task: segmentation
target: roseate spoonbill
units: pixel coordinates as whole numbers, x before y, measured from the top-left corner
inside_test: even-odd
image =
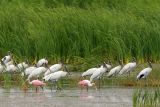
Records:
[[[132,62],[129,63],[123,66],[123,67],[120,71],[119,73],[120,75],[125,73],[129,73],[130,76],[130,72],[134,70],[136,68],[137,64],[136,65],[136,60],[133,56]]]
[[[116,74],[118,74],[120,70],[121,70],[123,65],[122,64],[122,60],[119,60],[119,65],[111,69],[107,76],[107,77],[116,76]]]
[[[40,59],[37,63],[36,66],[39,67],[43,66],[44,64],[48,64],[48,60],[45,58]]]
[[[152,70],[152,66],[151,62],[148,62],[149,67],[148,65],[148,67],[143,69],[137,76],[137,81],[143,78],[145,79],[145,84],[146,86],[146,81],[147,77]]]
[[[32,80],[31,83],[28,79],[29,84],[30,84],[36,87],[36,92],[38,92],[38,87],[41,87],[43,91],[43,86],[45,86],[47,84],[45,83],[44,82],[37,79],[38,80]]]
[[[80,80],[78,84],[81,88],[81,90],[86,87],[86,88],[88,92],[88,87],[90,87],[94,86],[96,91],[97,89],[97,88],[95,84],[96,83],[92,83],[88,80],[81,80],[81,82]]]

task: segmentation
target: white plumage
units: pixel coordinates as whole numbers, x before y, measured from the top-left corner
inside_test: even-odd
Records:
[[[82,77],[89,76],[93,74],[93,72],[97,70],[99,68],[91,68],[86,71],[82,73]]]
[[[0,72],[1,74],[4,70],[4,66],[0,64]]]
[[[8,55],[3,58],[2,59],[3,63],[6,64],[10,61],[11,61],[11,55]]]
[[[28,77],[28,81],[29,80],[34,77],[38,77],[43,73],[47,71],[47,68],[43,67],[39,67],[39,68],[34,69]]]
[[[16,66],[20,69],[18,70],[23,70],[27,68],[28,67],[30,66],[25,62],[21,62],[23,63],[20,63]]]
[[[12,72],[10,73],[15,72],[18,70],[17,66],[13,65],[8,65],[7,67],[6,65],[6,71],[8,72]]]
[[[131,62],[125,65],[124,66],[119,73],[120,75],[125,73],[129,73],[135,69],[137,64],[136,63],[135,58],[133,58],[133,62]]]
[[[44,76],[49,75],[51,73],[53,73],[61,69],[63,65],[62,63],[58,64],[55,64],[50,67],[45,73]]]
[[[137,80],[140,80],[142,78],[147,78],[147,77],[152,70],[152,66],[150,62],[149,65],[150,66],[146,68],[141,71],[137,76]]]
[[[23,71],[21,75],[23,76],[26,75],[26,76],[30,75],[32,71],[36,69],[38,67],[33,66],[31,67],[29,67],[24,70],[24,73]]]
[[[99,68],[94,72],[93,73],[90,78],[90,82],[91,82],[96,79],[99,79],[107,70],[107,68],[105,64],[102,65],[104,66]]]
[[[48,80],[53,81],[57,81],[61,78],[66,76],[67,74],[67,72],[62,71],[59,71],[52,73],[48,75],[43,78],[45,81],[50,81]]]
[[[122,63],[123,62],[119,61],[119,64],[121,64],[111,69],[107,76],[110,77],[119,73],[119,72],[122,68]]]
[[[48,62],[46,58],[42,58],[44,59],[41,59],[38,61],[36,65],[38,66],[36,67],[40,67],[44,64],[48,64]]]

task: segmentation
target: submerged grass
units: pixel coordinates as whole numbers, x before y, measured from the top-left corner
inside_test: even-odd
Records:
[[[105,58],[115,60],[122,58],[129,60],[132,56],[136,56],[141,62],[148,58],[158,61],[160,57],[159,51],[160,49],[160,23],[159,16],[160,8],[159,6],[160,2],[157,0],[120,0],[122,1],[114,0],[56,0],[1,0],[0,3],[0,41],[0,56],[2,56],[9,50],[13,51],[17,59],[21,59],[26,58],[36,60],[40,58],[45,56],[49,57],[51,62],[56,62],[60,59],[63,59],[68,62],[81,61],[77,63],[84,63],[88,62],[87,64],[93,61],[100,61]],[[76,58],[78,60],[73,60]],[[93,60],[88,60],[91,58]]]

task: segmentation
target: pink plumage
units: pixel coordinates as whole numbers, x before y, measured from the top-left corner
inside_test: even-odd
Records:
[[[89,86],[89,84],[91,84],[89,80],[83,80],[78,83],[78,84],[82,86]]]
[[[47,85],[45,83],[39,80],[34,80],[29,83],[35,86],[42,86]]]

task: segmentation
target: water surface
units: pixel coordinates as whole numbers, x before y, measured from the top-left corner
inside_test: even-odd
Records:
[[[99,91],[94,90],[92,89],[87,92],[88,91],[84,90],[82,91],[77,88],[71,89],[67,89],[60,91],[52,91],[52,93],[50,89],[44,89],[44,91],[40,90],[37,94],[34,89],[32,89],[28,90],[25,94],[22,90],[15,88],[13,88],[8,90],[1,88],[0,89],[0,101],[1,107],[132,107],[132,99],[133,89],[129,88],[104,88]]]

